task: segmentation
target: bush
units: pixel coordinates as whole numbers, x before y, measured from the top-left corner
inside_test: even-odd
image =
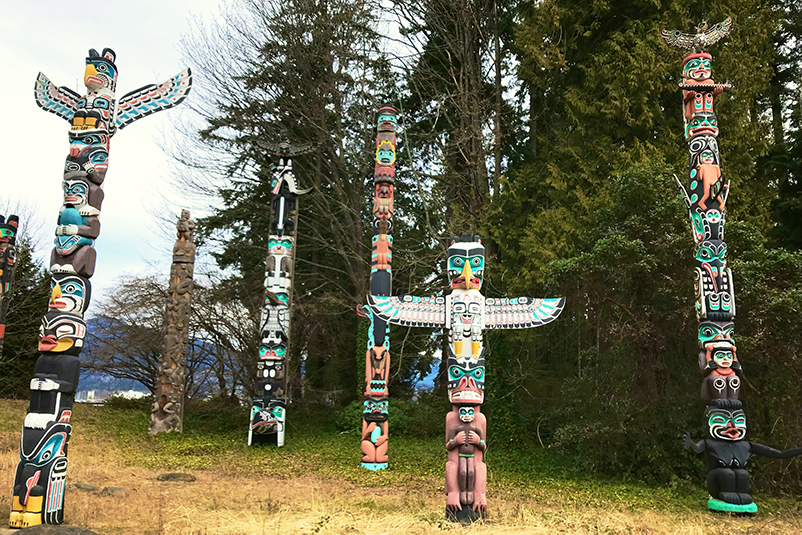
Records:
[[[419,392],[415,401],[390,398],[389,409],[389,430],[390,436],[403,436],[419,438],[429,438],[444,435],[444,426],[446,414],[450,409],[447,398],[430,391]],[[358,435],[361,433],[363,401],[354,401],[334,416],[334,426],[338,432]]]

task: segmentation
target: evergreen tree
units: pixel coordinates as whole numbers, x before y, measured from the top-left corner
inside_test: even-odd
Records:
[[[204,151],[213,150],[219,159],[204,166],[221,178],[210,191],[223,201],[210,217],[198,220],[199,234],[211,247],[218,265],[233,274],[222,283],[256,318],[261,310],[271,199],[270,166],[277,154],[269,148],[284,130],[294,147],[306,149],[292,160],[300,188],[313,188],[298,199],[299,218],[290,349],[290,381],[297,386],[302,356],[304,360],[304,392],[333,401],[351,400],[356,369],[352,357],[356,348],[357,317],[354,306],[363,303],[369,288],[372,190],[368,186],[375,156],[375,125],[377,108],[395,93],[388,61],[379,53],[381,36],[376,32],[377,14],[369,2],[339,0],[239,1],[226,16],[225,25],[206,29],[194,40],[189,53],[208,95],[203,112],[207,125],[198,136]],[[400,176],[396,187],[395,208],[406,217],[393,223],[396,248],[424,253],[433,247],[418,231],[421,214],[413,195],[418,191]],[[418,283],[432,271],[428,265],[422,270],[413,259],[393,265],[397,291]],[[242,364],[255,375],[255,354]],[[415,363],[417,343],[408,348]]]
[[[14,280],[9,297],[9,306],[6,321],[6,331],[3,352],[0,356],[0,369],[4,370],[0,378],[0,398],[5,397],[27,398],[30,393],[29,389],[30,381],[33,376],[34,364],[39,355],[38,346],[38,338],[42,317],[46,314],[50,293],[50,276],[39,262],[33,258],[34,248],[29,236],[22,234],[17,237],[16,250],[16,263],[14,273]]]

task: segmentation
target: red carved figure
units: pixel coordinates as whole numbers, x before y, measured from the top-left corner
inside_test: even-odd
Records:
[[[446,448],[448,452],[448,461],[446,465],[446,479],[447,509],[458,511],[464,506],[472,507],[472,511],[481,512],[486,511],[486,466],[483,461],[483,455],[486,449],[486,418],[480,411],[480,406],[454,406],[446,418]]]

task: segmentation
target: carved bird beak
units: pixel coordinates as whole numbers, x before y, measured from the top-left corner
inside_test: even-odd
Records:
[[[463,269],[461,275],[464,279],[464,286],[467,290],[471,289],[471,281],[472,271],[470,266],[470,262],[464,262]]]
[[[62,308],[64,307],[63,303],[57,303],[56,300],[62,297],[62,293],[59,284],[55,284],[53,289],[51,295],[49,306],[51,308]]]

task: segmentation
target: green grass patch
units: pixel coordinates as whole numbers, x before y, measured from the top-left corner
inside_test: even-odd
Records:
[[[102,407],[75,405],[74,433],[113,441],[125,464],[166,472],[217,469],[239,477],[263,476],[293,478],[311,475],[369,488],[396,487],[416,488],[426,492],[443,492],[443,477],[446,454],[443,437],[394,436],[392,421],[390,428],[390,466],[386,471],[374,472],[360,468],[360,438],[357,433],[340,431],[318,412],[310,423],[300,417],[309,408],[291,412],[284,448],[246,446],[248,409],[217,403],[192,403],[186,408],[184,433],[166,433],[151,437],[147,434],[150,406],[147,402],[114,402]],[[585,474],[579,460],[562,456],[548,448],[523,440],[494,447],[491,439],[486,457],[489,484],[492,494],[510,499],[526,495],[545,505],[609,508],[613,510],[660,510],[674,512],[704,511],[707,497],[704,481],[677,478],[665,486],[650,485],[620,477],[603,477]],[[756,495],[762,513],[802,513],[802,506],[797,499]],[[17,402],[0,403],[0,430],[19,430],[26,404]],[[388,512],[390,505],[371,500],[356,504],[361,509]]]

